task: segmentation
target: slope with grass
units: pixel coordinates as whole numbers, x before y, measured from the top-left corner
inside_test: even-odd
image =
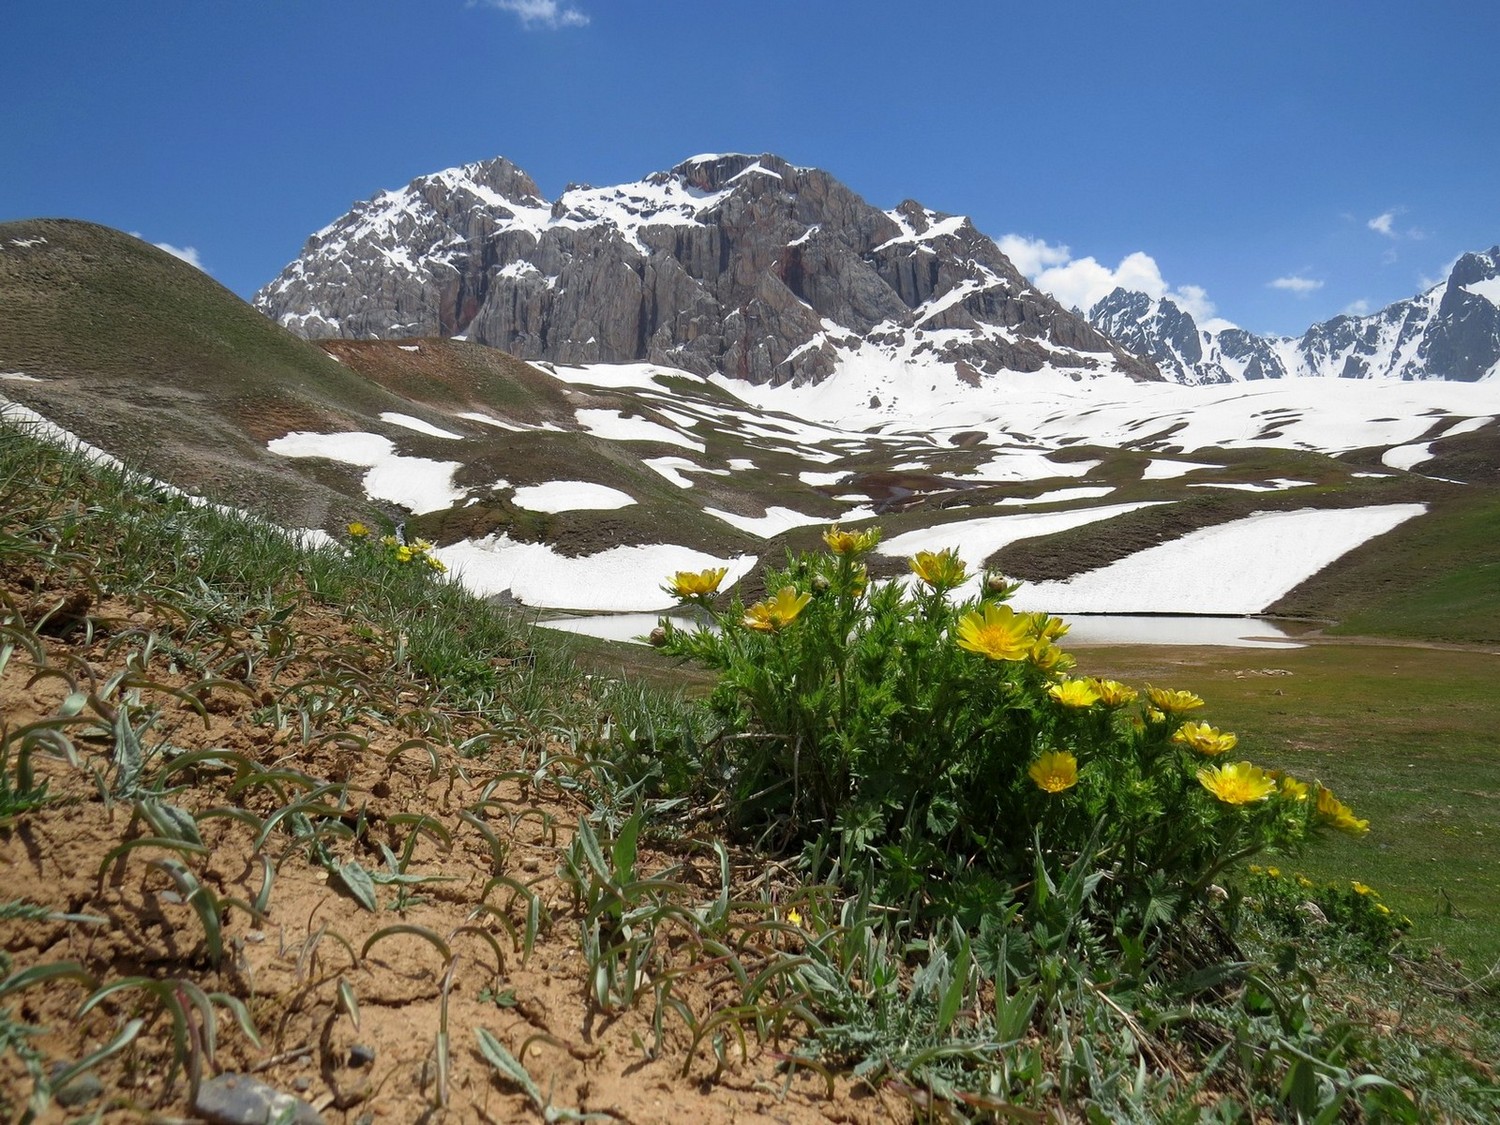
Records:
[[[377,548],[302,550],[278,531],[70,458],[0,423],[0,910],[9,934],[0,974],[0,1099],[12,1116],[61,1096],[112,1121],[182,1115],[230,1069],[306,1099],[327,1120],[558,1120],[579,1112],[616,1120],[882,1120],[1204,1119],[1410,1109],[1390,1080],[1411,1090],[1425,1119],[1480,1120],[1495,1110],[1493,982],[1423,961],[1438,988],[1358,958],[1328,932],[1303,946],[1248,924],[1235,960],[1200,974],[1107,952],[1115,939],[1066,926],[1032,973],[1006,967],[1067,916],[1071,875],[1053,905],[1033,895],[1024,915],[973,931],[923,923],[818,875],[829,868],[814,857],[758,855],[724,834],[734,812],[709,797],[736,741],[717,739],[703,712],[665,694],[582,674],[545,636]],[[1448,695],[1457,728],[1487,724],[1464,682]],[[1292,957],[1320,984],[1305,995],[1271,965]],[[1303,721],[1323,714],[1310,678]]]

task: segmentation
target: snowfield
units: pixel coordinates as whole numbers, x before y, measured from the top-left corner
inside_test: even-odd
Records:
[[[1185,489],[1290,490],[1308,482],[1285,476],[1262,481],[1217,480],[1225,449],[1285,448],[1333,454],[1372,449],[1394,471],[1411,471],[1433,455],[1432,443],[1486,427],[1500,417],[1500,384],[1296,379],[1221,385],[1139,384],[1119,376],[1083,378],[1075,370],[993,375],[975,386],[957,379],[952,368],[901,352],[902,344],[847,353],[834,375],[818,385],[756,386],[649,364],[562,366],[537,364],[583,396],[614,393],[639,404],[639,409],[588,404],[570,423],[545,429],[584,432],[618,444],[638,464],[693,497],[704,495],[699,510],[735,533],[768,539],[798,527],[830,522],[809,513],[792,498],[837,492],[846,526],[879,519],[879,506],[853,484],[862,472],[932,474],[976,489],[972,516],[892,536],[878,550],[889,557],[954,546],[976,574],[988,558],[1013,541],[1095,523],[1152,503],[1173,503]],[[1065,581],[1024,585],[1016,603],[1061,614],[1256,615],[1347,552],[1419,515],[1421,504],[1261,513],[1204,529]],[[604,612],[657,611],[671,607],[660,586],[675,571],[727,566],[726,588],[755,565],[756,556],[738,547],[716,553],[662,541],[618,546],[573,559],[545,544],[514,542],[503,534],[444,547],[438,553],[459,580],[483,596],[504,594],[531,606]],[[454,487],[459,462],[406,457],[385,437],[370,433],[290,433],[269,443],[272,452],[289,457],[322,457],[365,468],[364,491],[415,513],[436,511],[474,495]],[[515,489],[514,503],[535,512],[605,510],[637,503],[621,488],[565,478]],[[1140,480],[1161,485],[1172,499],[1100,504],[1118,486],[1091,479],[1103,462],[1069,452],[1070,447],[1116,448],[1150,455]],[[762,515],[741,515],[710,498],[709,481],[733,488],[740,473],[758,473],[762,495],[786,495],[786,503],[762,503]],[[386,412],[385,423],[446,440],[462,437],[410,415]],[[457,416],[484,423],[488,429],[535,430],[500,414],[469,411]],[[675,447],[690,454],[643,456],[637,442]],[[1047,483],[1035,497],[1004,495],[1007,486]],[[959,468],[943,469],[957,446],[970,451]],[[977,593],[977,576],[958,595]],[[1053,511],[1015,509],[1051,504]]]

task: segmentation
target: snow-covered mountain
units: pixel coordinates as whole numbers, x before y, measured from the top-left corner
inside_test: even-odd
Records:
[[[1128,350],[1153,359],[1167,379],[1192,384],[1288,377],[1438,379],[1470,382],[1500,377],[1500,248],[1500,244],[1485,252],[1462,255],[1443,284],[1367,316],[1342,316],[1311,326],[1302,337],[1262,337],[1233,326],[1199,326],[1189,314],[1168,298],[1154,299],[1143,293],[1116,289],[1090,309],[1089,321]]]
[[[364,202],[310,238],[301,255],[255,297],[256,306],[281,324],[306,337],[384,338],[458,335],[526,358],[572,363],[647,361],[764,384],[820,382],[851,357],[926,367],[935,362],[973,385],[1000,372],[1055,370],[1159,379],[1154,365],[1127,352],[1023,278],[1006,256],[966,218],[934,212],[910,200],[887,212],[871,206],[826,172],[792,165],[777,156],[698,156],[636,183],[604,188],[570,186],[554,203],[545,200],[531,177],[503,158],[437,172]]]

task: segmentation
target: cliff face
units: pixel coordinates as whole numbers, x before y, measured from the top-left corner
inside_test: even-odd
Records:
[[[889,356],[938,358],[970,381],[1004,370],[1025,372],[1054,367],[1159,379],[1154,363],[1130,354],[1022,278],[1002,252],[965,218],[933,212],[910,200],[888,213],[871,206],[826,172],[794,166],[778,157],[735,154],[697,157],[634,184],[605,188],[571,186],[550,205],[525,173],[503,158],[436,173],[360,204],[309,240],[302,254],[256,296],[256,306],[304,337],[464,336],[526,358],[568,363],[647,361],[767,383],[818,381],[833,373],[841,359],[869,346]]]

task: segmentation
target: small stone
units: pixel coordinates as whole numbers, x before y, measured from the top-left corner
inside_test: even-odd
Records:
[[[349,1066],[355,1068],[362,1068],[373,1064],[377,1055],[376,1049],[368,1045],[356,1043],[351,1046],[349,1056]]]
[[[534,856],[527,856],[522,859],[521,866],[523,870],[530,873],[534,873],[540,871],[540,860]]]
[[[190,1108],[194,1114],[213,1125],[266,1125],[273,1121],[289,1121],[294,1125],[323,1125],[323,1118],[306,1102],[292,1095],[275,1089],[253,1077],[228,1073],[201,1082]]]
[[[312,1085],[312,1079],[308,1076],[304,1075],[300,1075],[293,1078],[291,1085],[294,1090],[299,1094],[308,1092]]]
[[[66,1108],[75,1108],[81,1106],[98,1097],[104,1092],[102,1082],[92,1073],[86,1072],[76,1076],[64,1086],[53,1090],[52,1097],[60,1105]],[[66,1061],[59,1061],[50,1068],[49,1079],[54,1081],[73,1064]]]
[[[182,905],[185,899],[177,892],[168,890],[159,893],[158,898],[161,903],[172,905]]]
[[[266,939],[266,935],[264,931],[254,929],[246,931],[243,938],[245,942],[254,944],[263,943]]]
[[[1329,924],[1325,914],[1315,902],[1308,900],[1301,903],[1297,908],[1298,912],[1306,916],[1311,924],[1322,926]]]

